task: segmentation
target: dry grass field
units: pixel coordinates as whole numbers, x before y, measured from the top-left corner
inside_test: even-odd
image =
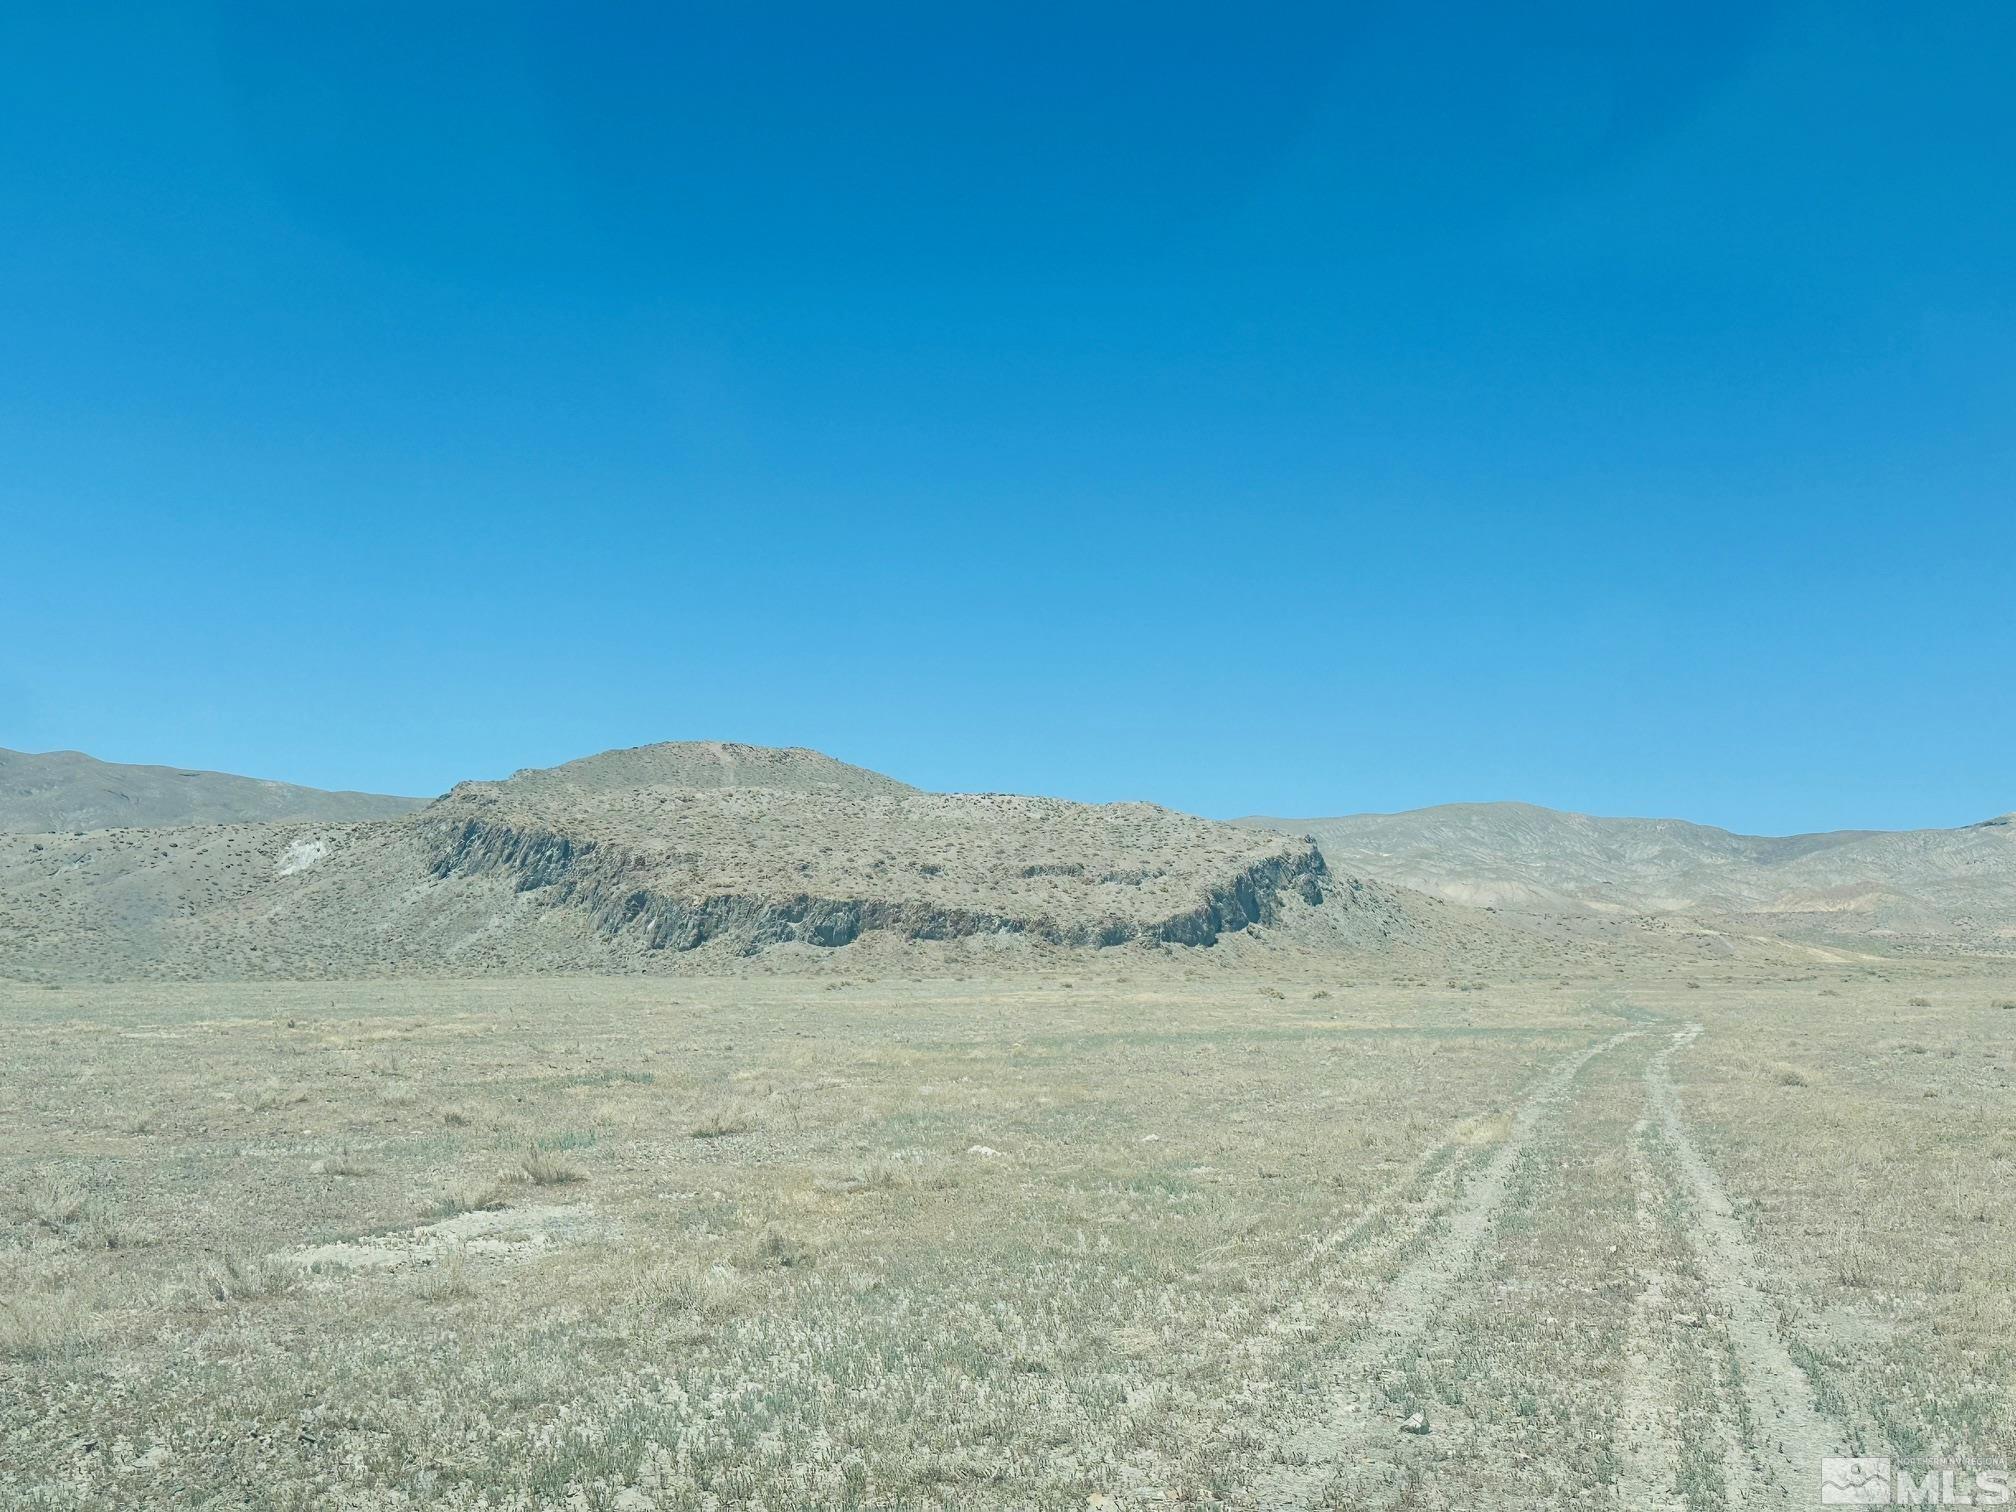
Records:
[[[1775,1508],[1818,1504],[1819,1455],[1850,1450],[1961,1471],[2006,1466],[2016,1445],[2015,979],[1972,967],[1837,965],[1726,976],[1373,982],[1303,966],[1279,981],[1137,961],[1124,976],[1091,962],[1017,980],[582,980],[0,987],[0,1497],[7,1508],[1473,1507]]]

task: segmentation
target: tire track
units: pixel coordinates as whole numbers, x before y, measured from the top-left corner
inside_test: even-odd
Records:
[[[1622,1470],[1618,1483],[1617,1503],[1633,1512],[1673,1512],[1682,1505],[1676,1490],[1680,1461],[1677,1436],[1668,1421],[1673,1409],[1674,1356],[1668,1279],[1659,1261],[1661,1225],[1655,1206],[1660,1188],[1643,1141],[1651,1124],[1642,1117],[1632,1130],[1628,1148],[1634,1198],[1634,1221],[1641,1287],[1633,1301],[1626,1350],[1625,1396],[1619,1411],[1618,1457]]]
[[[1477,1263],[1511,1187],[1518,1162],[1567,1099],[1579,1073],[1592,1059],[1645,1031],[1632,1028],[1564,1058],[1516,1110],[1509,1135],[1492,1157],[1462,1186],[1443,1232],[1394,1279],[1369,1323],[1325,1372],[1329,1386],[1319,1418],[1284,1436],[1276,1445],[1276,1464],[1261,1472],[1238,1504],[1258,1512],[1294,1512],[1315,1506],[1375,1434],[1395,1427],[1365,1405],[1383,1364],[1422,1334]]]
[[[1716,1173],[1694,1145],[1680,1109],[1668,1066],[1672,1053],[1692,1043],[1703,1031],[1697,1022],[1679,1030],[1649,1059],[1644,1074],[1650,1110],[1677,1171],[1693,1219],[1688,1236],[1708,1293],[1724,1317],[1757,1439],[1748,1446],[1753,1465],[1732,1464],[1729,1487],[1732,1506],[1776,1510],[1816,1502],[1821,1457],[1848,1453],[1846,1432],[1818,1412],[1810,1382],[1786,1343],[1782,1315],[1752,1278],[1764,1273],[1760,1259]]]
[[[1407,1247],[1451,1201],[1464,1180],[1466,1166],[1462,1158],[1474,1120],[1459,1120],[1456,1132],[1428,1147],[1415,1157],[1406,1173],[1389,1183],[1349,1217],[1318,1234],[1282,1272],[1286,1282],[1315,1271],[1335,1253],[1365,1251],[1369,1256]],[[1335,1312],[1309,1307],[1310,1288],[1306,1284],[1294,1307],[1258,1326],[1263,1334],[1286,1337],[1307,1326],[1312,1314],[1327,1319]],[[1252,1411],[1251,1404],[1228,1401],[1202,1437],[1200,1447],[1216,1444],[1226,1426]],[[1219,1324],[1255,1316],[1259,1309],[1253,1300],[1243,1300],[1220,1310]]]

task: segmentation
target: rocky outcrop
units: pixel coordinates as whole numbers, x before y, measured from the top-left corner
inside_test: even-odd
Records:
[[[1158,920],[1108,916],[1083,919],[955,907],[916,897],[825,897],[805,892],[774,894],[696,887],[676,892],[662,884],[651,861],[615,845],[571,837],[500,814],[437,820],[431,827],[432,871],[436,879],[504,874],[518,893],[537,893],[547,906],[578,909],[605,937],[631,937],[648,950],[688,951],[718,941],[749,954],[782,943],[840,947],[871,931],[888,931],[910,940],[944,941],[985,934],[1024,934],[1061,947],[1110,947],[1138,940],[1206,948],[1228,933],[1275,922],[1290,896],[1312,906],[1323,903],[1329,879],[1322,854],[1309,839],[1285,840],[1280,850],[1206,886],[1194,907]]]
[[[1194,909],[1157,924],[1151,938],[1174,944],[1211,946],[1222,934],[1276,921],[1284,893],[1292,892],[1311,906],[1324,901],[1327,870],[1322,854],[1313,842],[1302,840],[1285,853],[1259,861],[1221,883],[1208,888],[1204,900]]]

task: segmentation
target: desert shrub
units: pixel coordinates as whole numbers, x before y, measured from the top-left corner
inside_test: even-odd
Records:
[[[417,1290],[424,1300],[437,1303],[463,1299],[473,1294],[474,1290],[464,1253],[458,1246],[438,1257],[421,1277]]]
[[[751,1286],[747,1277],[729,1266],[719,1264],[707,1265],[690,1260],[674,1259],[661,1261],[642,1270],[628,1288],[625,1300],[629,1309],[637,1314],[676,1313],[721,1317],[738,1311]]]
[[[89,1203],[89,1196],[84,1188],[62,1177],[50,1176],[42,1179],[30,1187],[24,1195],[22,1210],[27,1220],[53,1233],[63,1233],[83,1215]]]
[[[1861,1289],[1875,1286],[1882,1278],[1881,1268],[1874,1253],[1858,1234],[1850,1231],[1841,1234],[1835,1243],[1827,1248],[1827,1253],[1834,1280],[1843,1287]]]
[[[270,1083],[255,1091],[249,1101],[249,1107],[256,1112],[274,1111],[300,1105],[308,1101],[309,1095],[305,1088],[298,1086],[283,1086],[277,1083]]]
[[[198,1278],[198,1290],[220,1304],[257,1300],[286,1294],[298,1289],[302,1282],[302,1272],[298,1267],[273,1257],[249,1257],[234,1253],[228,1253],[203,1265]]]
[[[764,1269],[810,1268],[816,1260],[816,1248],[812,1242],[770,1224],[744,1253],[743,1259],[751,1268]]]
[[[506,1205],[508,1193],[501,1181],[476,1179],[458,1183],[443,1191],[428,1208],[428,1217],[439,1220],[474,1211],[492,1211],[501,1209]]]
[[[883,1157],[869,1162],[857,1170],[841,1175],[822,1178],[815,1182],[815,1189],[824,1193],[839,1195],[852,1195],[865,1192],[894,1190],[912,1185],[912,1173],[898,1161]]]
[[[0,1302],[0,1358],[37,1362],[69,1355],[81,1347],[86,1317],[83,1309],[73,1298],[42,1293],[23,1293]]]
[[[730,1136],[746,1132],[754,1127],[755,1119],[747,1108],[739,1104],[722,1104],[712,1108],[702,1114],[689,1130],[690,1138],[707,1139]]]
[[[577,1183],[586,1179],[586,1172],[578,1165],[555,1152],[535,1146],[527,1151],[521,1162],[521,1168],[526,1177],[536,1185],[544,1187]]]

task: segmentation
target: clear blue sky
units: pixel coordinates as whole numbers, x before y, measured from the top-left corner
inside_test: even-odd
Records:
[[[2016,109],[2016,9],[2003,0],[1766,5],[1016,6],[481,5],[4,6],[0,48],[0,745],[214,767],[323,785],[419,792],[612,746],[688,736],[811,745],[926,785],[1152,799],[1201,812],[1315,814],[1500,797],[1765,830],[1964,822],[2016,807]]]

